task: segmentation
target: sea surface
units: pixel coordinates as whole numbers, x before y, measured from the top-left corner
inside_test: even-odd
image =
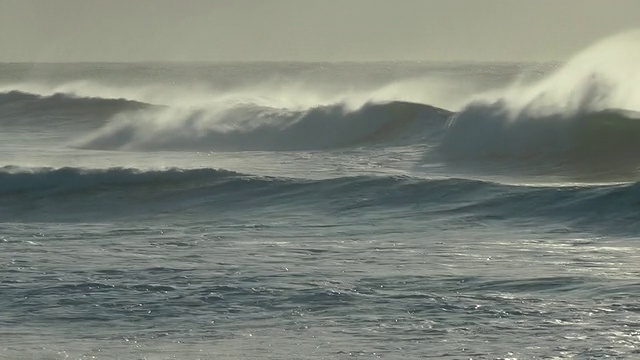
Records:
[[[640,58],[620,39],[597,44],[563,63],[284,63],[0,64],[0,359],[564,359],[640,358],[640,171]]]

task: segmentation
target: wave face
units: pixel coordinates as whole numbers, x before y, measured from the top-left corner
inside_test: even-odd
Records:
[[[49,168],[31,169],[4,167],[0,172],[0,188],[2,220],[31,219],[54,221],[110,219],[167,215],[173,217],[187,215],[191,218],[206,217],[223,210],[228,217],[239,211],[247,217],[247,211],[259,213],[263,216],[293,212],[332,213],[347,216],[394,212],[413,218],[427,218],[431,221],[458,221],[462,219],[480,223],[497,219],[509,219],[513,221],[530,221],[534,219],[583,228],[612,229],[633,231],[640,230],[636,220],[636,200],[640,193],[640,184],[556,187],[552,186],[521,186],[467,179],[446,178],[428,179],[403,176],[351,176],[318,180],[257,176],[218,169],[189,169],[143,170],[120,168],[97,170],[74,168],[53,169]]]
[[[106,126],[77,143],[78,148],[109,150],[176,150],[183,151],[290,150],[319,150],[380,143],[397,143],[414,139],[416,134],[423,138],[438,131],[450,115],[448,111],[427,105],[404,102],[393,102],[382,104],[367,104],[353,111],[343,104],[317,107],[307,110],[278,109],[253,105],[241,105],[225,109],[175,109],[127,114],[116,119]]]
[[[640,105],[637,101],[640,95],[640,69],[637,65],[640,61],[640,32],[634,32],[605,40],[578,55],[549,77],[528,85],[517,85],[499,92],[493,92],[471,102],[451,118],[439,150],[446,160],[453,162],[488,162],[499,161],[534,165],[545,164],[554,164],[587,171],[635,171],[640,165],[640,161],[636,155],[640,149],[638,138],[640,134]]]
[[[488,105],[474,104],[452,118],[447,126],[447,130],[439,147],[439,151],[448,161],[461,163],[470,162],[480,166],[487,162],[536,166],[562,166],[568,170],[588,172],[612,172],[618,174],[635,171],[640,165],[640,160],[634,155],[640,153],[640,113],[613,109],[565,117],[561,115],[542,117],[522,117],[511,119],[501,104]]]

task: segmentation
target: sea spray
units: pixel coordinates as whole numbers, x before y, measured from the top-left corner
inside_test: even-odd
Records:
[[[640,108],[640,31],[633,31],[604,40],[578,54],[555,72],[540,81],[527,85],[518,84],[498,92],[491,92],[480,96],[451,118],[439,149],[441,154],[449,161],[505,161],[528,162],[532,164],[559,163],[570,167],[576,165],[589,172],[592,165],[598,171],[613,167],[620,167],[633,172],[640,164],[636,155],[640,148],[637,136],[640,132],[640,115],[634,111]]]
[[[317,107],[301,111],[246,105],[229,108],[165,109],[122,114],[103,127],[82,139],[74,146],[87,149],[122,150],[234,151],[243,150],[263,150],[268,151],[333,149],[375,144],[394,145],[404,142],[414,143],[425,139],[441,130],[451,112],[431,106],[404,102],[394,102],[381,104],[366,104],[357,110],[351,110],[343,104]]]

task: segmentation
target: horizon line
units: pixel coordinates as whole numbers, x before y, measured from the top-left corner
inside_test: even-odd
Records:
[[[242,63],[247,64],[270,63],[309,64],[352,64],[401,63],[424,64],[458,64],[462,63],[471,64],[558,64],[564,62],[559,60],[534,60],[530,61],[518,60],[145,60],[123,61],[97,61],[93,60],[89,61],[23,61],[0,61],[0,64],[80,64],[235,64]]]

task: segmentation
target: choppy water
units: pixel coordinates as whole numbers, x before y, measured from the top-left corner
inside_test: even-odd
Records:
[[[633,87],[615,76],[621,67],[590,64],[603,51],[597,46],[564,65],[385,63],[355,64],[248,63],[244,64],[2,64],[0,71],[0,357],[10,359],[211,359],[338,359],[354,357],[400,359],[496,359],[633,358],[638,356],[640,316],[637,245],[640,218],[637,151],[639,130]],[[626,67],[625,76],[632,79],[639,69]]]

